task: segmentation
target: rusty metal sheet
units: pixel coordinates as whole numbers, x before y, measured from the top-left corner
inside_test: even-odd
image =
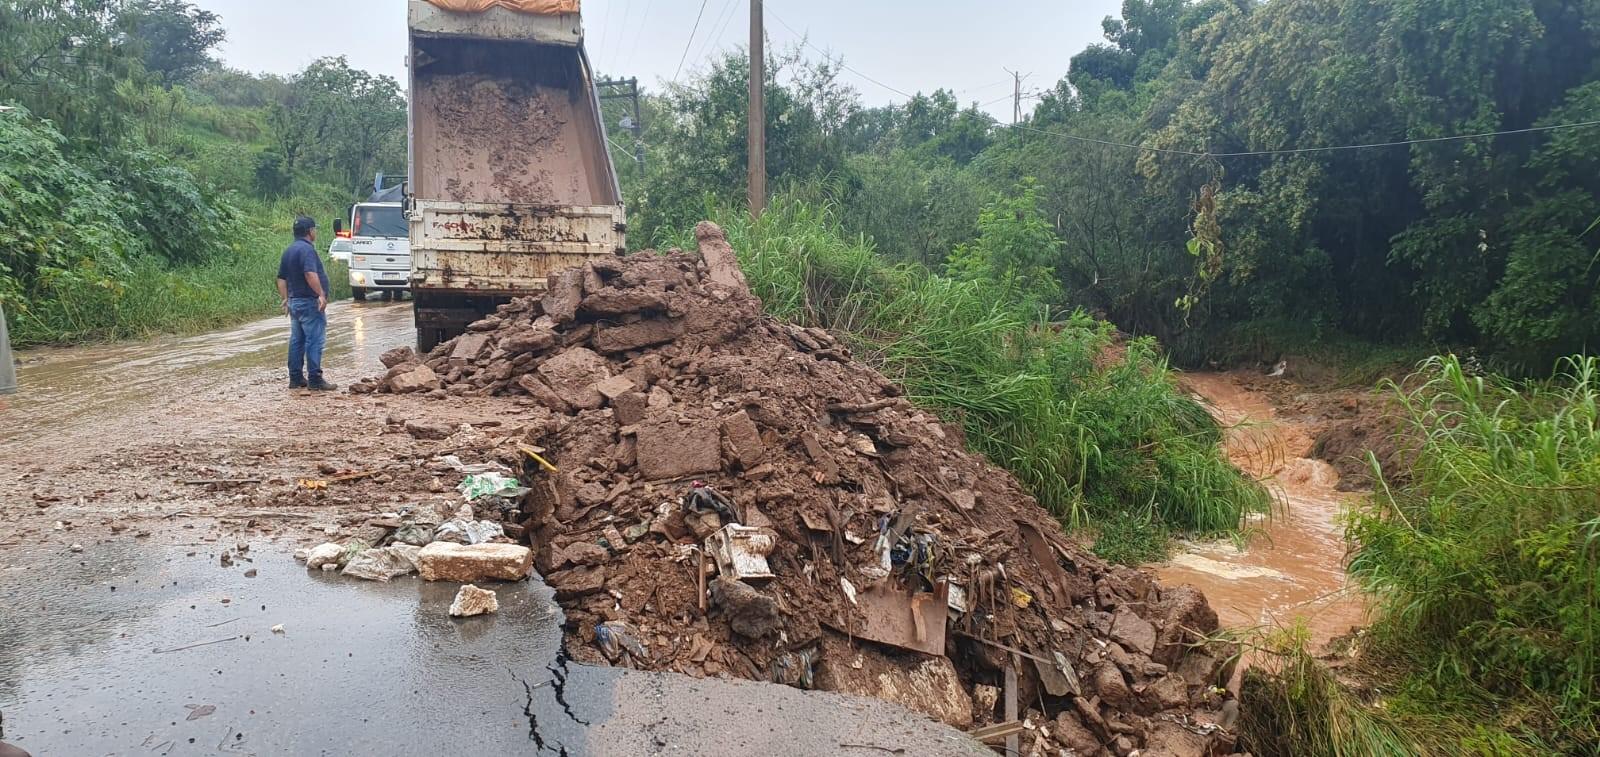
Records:
[[[544,290],[548,275],[582,265],[594,256],[613,255],[625,247],[623,209],[619,206],[544,206],[491,203],[466,203],[417,200],[412,215],[413,286],[419,290],[500,291],[531,293]]]
[[[937,656],[944,656],[948,605],[948,596],[944,591],[913,594],[897,588],[878,587],[872,590],[858,593],[858,603],[864,622],[852,628],[838,629],[852,635],[872,641]]]

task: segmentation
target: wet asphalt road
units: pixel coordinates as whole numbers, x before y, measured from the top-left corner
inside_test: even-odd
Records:
[[[453,621],[446,611],[458,587],[405,577],[384,585],[303,570],[278,544],[260,544],[232,568],[219,565],[220,546],[158,531],[153,539],[86,539],[83,553],[69,552],[51,540],[14,541],[0,548],[0,720],[5,740],[42,757],[92,755],[656,755],[991,755],[959,732],[885,702],[741,681],[711,680],[567,664],[560,652],[562,616],[541,582],[495,586],[503,609],[493,617]],[[207,335],[34,352],[21,355],[23,391],[0,416],[0,471],[20,471],[55,451],[80,450],[108,437],[137,450],[153,416],[190,424],[212,424],[219,403],[252,407],[279,393],[287,321],[278,317]],[[328,371],[340,384],[381,369],[376,355],[412,339],[409,304],[331,305]],[[254,423],[248,410],[228,415],[241,431]],[[32,502],[0,502],[0,513],[13,506],[34,516]]]

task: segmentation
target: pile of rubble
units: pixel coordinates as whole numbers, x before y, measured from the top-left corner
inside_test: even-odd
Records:
[[[527,491],[513,507],[496,513],[506,535],[532,545],[536,565],[566,611],[569,653],[580,660],[710,676],[727,675],[885,698],[996,739],[1018,734],[1024,753],[1209,755],[1232,752],[1230,703],[1218,689],[1235,649],[1205,640],[1218,620],[1197,589],[1162,587],[1143,572],[1109,566],[1079,549],[1008,473],[965,451],[961,431],[914,407],[895,386],[824,331],[785,324],[764,316],[720,230],[706,223],[697,230],[701,250],[602,259],[551,278],[545,296],[514,301],[424,357],[400,351],[384,357],[391,370],[352,391],[520,396],[522,433],[468,453],[441,441],[439,451],[513,467]]]

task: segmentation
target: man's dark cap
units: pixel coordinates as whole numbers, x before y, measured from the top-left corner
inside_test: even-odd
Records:
[[[313,229],[317,228],[317,224],[312,218],[305,216],[300,216],[294,221],[293,231],[295,238],[305,238]]]

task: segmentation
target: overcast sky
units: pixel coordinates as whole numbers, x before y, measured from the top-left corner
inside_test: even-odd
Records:
[[[1101,38],[1101,19],[1120,10],[1121,0],[769,0],[766,5],[768,37],[773,47],[789,47],[804,34],[815,47],[843,57],[846,65],[891,88],[909,92],[953,88],[964,103],[976,101],[1002,120],[1010,121],[1010,69],[1026,73],[1025,91],[1048,87],[1064,76],[1071,55]],[[227,65],[247,70],[289,74],[324,55],[346,55],[354,66],[405,79],[405,1],[396,0],[190,0],[221,15],[230,36],[220,53]],[[689,42],[701,4],[696,0],[583,0],[587,47],[597,69],[607,76],[638,76],[643,83],[672,79],[686,48],[685,74],[720,49],[731,49],[748,41],[748,0],[706,0],[698,31]],[[846,70],[843,75],[869,105],[903,101],[905,97]]]

